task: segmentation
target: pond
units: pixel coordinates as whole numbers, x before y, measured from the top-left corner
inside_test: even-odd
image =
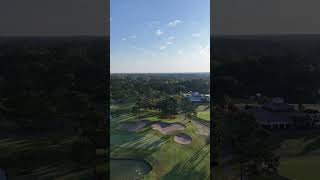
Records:
[[[152,169],[152,167],[149,163],[144,160],[124,159],[113,159],[113,157],[110,161],[110,174],[111,180],[138,180],[143,179],[143,176],[148,174]]]

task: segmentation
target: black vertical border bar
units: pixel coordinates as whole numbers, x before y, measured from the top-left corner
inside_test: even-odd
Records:
[[[214,104],[213,102],[214,98],[214,80],[213,82],[214,77],[213,66],[214,54],[213,47],[214,49],[213,38],[213,14],[213,4],[212,0],[210,0],[209,4],[210,10],[210,35],[209,39],[210,45],[210,179],[213,180],[214,166],[215,162],[214,161],[214,151],[215,145],[213,141],[212,141],[214,138],[214,118],[213,114]]]
[[[106,101],[107,101],[105,109],[106,111],[105,121],[106,133],[107,133],[105,137],[106,137],[106,162],[107,160],[106,175],[107,177],[104,179],[110,179],[110,82],[110,56],[110,38],[111,34],[110,29],[111,24],[110,21],[110,10],[111,8],[110,3],[111,5],[110,0],[106,0],[107,2],[106,23],[107,21],[106,27],[107,25],[106,30],[107,31],[106,40],[106,80],[107,86],[106,91]]]

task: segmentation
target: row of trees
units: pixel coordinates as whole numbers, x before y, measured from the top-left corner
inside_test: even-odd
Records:
[[[200,93],[206,93],[206,94],[210,93],[210,80],[208,76],[201,76],[196,79],[191,79],[186,77],[192,76],[189,74],[185,74],[177,75],[170,77],[158,75],[150,75],[146,74],[134,75],[130,74],[130,75],[121,74],[119,75],[111,75],[111,99],[118,100],[124,100],[129,97],[139,95],[154,96],[158,97],[163,94],[172,95],[176,95],[182,92],[196,91]]]
[[[136,104],[132,107],[132,111],[134,114],[138,114],[138,116],[140,119],[141,109],[152,109],[157,110],[159,111],[161,116],[165,118],[171,118],[171,117],[175,118],[175,116],[178,112],[179,111],[185,114],[185,119],[186,121],[188,115],[195,114],[196,112],[196,106],[191,102],[185,98],[184,97],[174,96],[168,96],[168,95],[162,97],[158,99],[150,99],[138,97],[136,101]],[[149,101],[153,102],[151,106]]]
[[[320,77],[320,61],[310,61],[312,60],[299,56],[288,54],[290,55],[278,56],[256,56],[252,57],[248,56],[238,60],[229,60],[221,61],[218,59],[214,59],[219,62],[215,67],[213,71],[215,74],[214,80],[215,92],[216,97],[220,97],[224,94],[234,97],[247,97],[259,93],[271,97],[276,97],[278,96],[286,98],[289,102],[296,103],[302,102],[307,103],[316,103],[319,99],[320,80],[316,77]]]

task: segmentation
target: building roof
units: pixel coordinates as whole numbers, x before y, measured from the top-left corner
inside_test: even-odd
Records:
[[[294,107],[293,106],[286,103],[278,103],[270,102],[265,104],[264,103],[263,108],[273,111],[293,111],[294,109]]]
[[[289,124],[293,123],[293,120],[291,119],[292,113],[288,112],[275,112],[269,111],[265,109],[261,108],[253,108],[246,110],[250,113],[252,113],[258,122],[264,125],[277,124]]]

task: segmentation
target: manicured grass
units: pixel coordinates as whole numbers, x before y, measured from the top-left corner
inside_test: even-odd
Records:
[[[0,164],[7,166],[9,176],[13,179],[51,179],[55,178],[60,179],[87,179],[91,177],[92,173],[91,167],[87,164],[83,164],[75,162],[71,159],[71,145],[73,137],[67,136],[42,137],[40,138],[14,135],[14,137],[0,138]]]
[[[282,159],[281,160],[279,171],[280,175],[287,177],[293,180],[319,180],[320,178],[320,173],[319,169],[320,165],[320,156],[304,156],[300,157],[297,157]]]
[[[206,136],[196,134],[197,130],[193,123],[187,123],[186,126],[187,127],[183,132],[189,135],[193,138],[192,143],[187,145],[182,145],[177,143],[173,140],[173,136],[164,135],[157,131],[147,128],[138,132],[128,132],[117,129],[117,125],[121,122],[136,121],[137,117],[132,115],[128,110],[127,114],[124,113],[117,117],[112,119],[111,124],[111,158],[121,158],[144,159],[152,165],[153,169],[144,179],[174,179],[209,179],[210,169],[210,145],[206,145]],[[153,121],[171,122],[169,123],[178,122],[185,123],[184,119],[184,115],[179,115],[174,119],[162,119],[157,116],[155,111],[151,112],[145,112],[145,119]]]
[[[197,105],[196,111],[205,111],[210,109],[211,108],[207,105],[199,105],[198,107]]]
[[[200,118],[201,120],[210,121],[210,106],[208,105],[199,105],[196,110],[197,110],[197,118]]]
[[[319,131],[315,130],[284,131],[274,132],[272,133],[276,136],[273,138],[276,143],[279,143],[280,146],[276,153],[282,158],[280,160],[279,173],[281,176],[269,179],[268,180],[280,180],[288,178],[291,180],[320,180],[320,171],[318,170],[320,166],[320,140]],[[215,180],[236,180],[231,178],[229,173],[223,173],[221,167],[218,167],[215,172],[214,177]],[[258,177],[254,180],[266,180],[265,178]]]
[[[306,179],[311,180],[320,180],[320,171],[318,170],[320,166],[320,136],[312,133],[307,133],[306,131],[306,135],[296,135],[283,140],[279,149],[277,153],[281,156],[279,171],[280,175],[288,178],[294,180],[302,180]]]
[[[320,152],[320,137],[316,131],[314,132],[310,132],[306,130],[306,134],[300,133],[302,132],[295,134],[297,135],[291,134],[292,135],[287,137],[285,136],[277,136],[274,138],[280,141],[280,147],[277,151],[278,154],[282,157],[286,157],[297,156],[306,155],[311,153],[313,154],[317,152]],[[318,153],[319,155],[320,157],[320,153]]]
[[[184,121],[184,117],[186,117],[182,114],[178,115],[176,115],[175,118],[171,119],[163,119],[158,116],[158,115],[148,117],[145,119],[152,121],[158,121],[171,123]]]
[[[174,141],[172,136],[167,137],[167,142],[161,146],[159,150],[153,153],[149,156],[146,159],[154,165],[154,169],[149,176],[152,180],[157,177],[162,177],[159,179],[204,179],[208,178],[209,174],[210,153],[210,145],[206,145],[204,136],[197,135],[195,126],[191,123],[187,124],[187,129],[183,132],[192,136],[192,143],[188,145],[184,145],[178,144]]]
[[[209,121],[210,121],[210,112],[208,109],[207,111],[203,111],[197,112],[197,117],[204,120]]]

